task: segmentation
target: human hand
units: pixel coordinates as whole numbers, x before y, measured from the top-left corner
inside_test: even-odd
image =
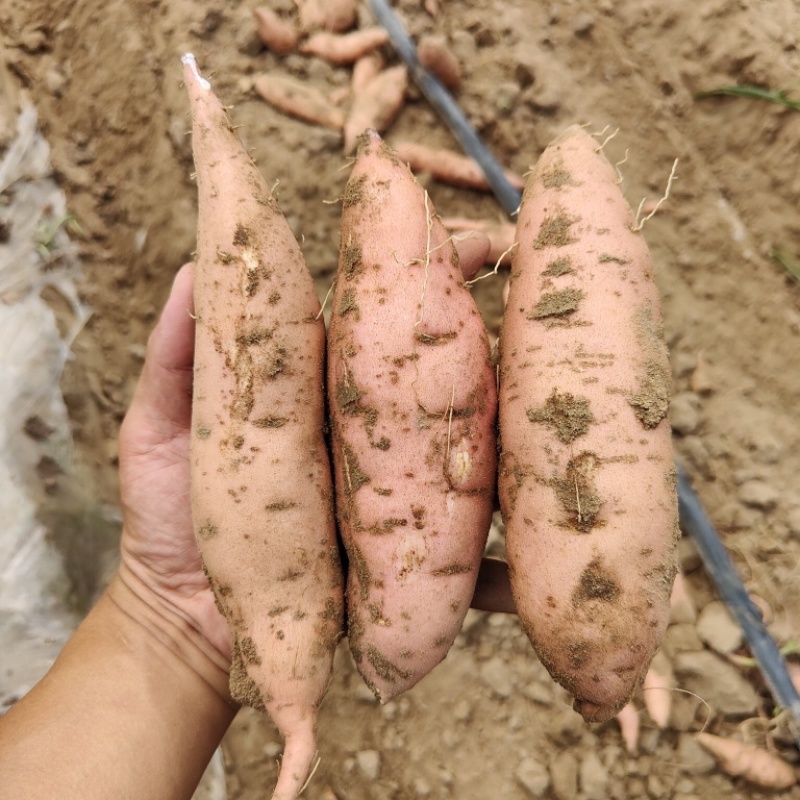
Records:
[[[195,541],[191,515],[189,443],[190,439],[194,341],[192,265],[186,265],[177,273],[169,299],[150,338],[142,375],[120,432],[120,478],[124,521],[121,545],[123,576],[136,583],[133,590],[149,592],[152,598],[193,626],[227,661],[231,656],[231,635],[226,621],[217,609]],[[479,609],[514,612],[505,564],[487,559],[482,565],[472,605]],[[483,262],[483,244],[471,240],[458,247],[465,278],[471,278]]]
[[[217,609],[196,544],[191,515],[189,452],[194,351],[193,288],[192,265],[185,265],[178,273],[160,319],[149,340],[143,371],[120,433],[120,483],[124,519],[121,546],[121,578],[134,585],[134,591],[151,593],[148,600],[162,604],[165,611],[178,614],[196,630],[229,662],[231,655],[231,639],[227,622]]]

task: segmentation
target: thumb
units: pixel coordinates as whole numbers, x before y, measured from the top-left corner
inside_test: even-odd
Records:
[[[194,350],[193,289],[193,264],[186,264],[177,273],[168,299],[158,322],[149,339],[144,367],[131,406],[129,416],[141,415],[140,420],[146,423],[154,430],[175,434],[175,428],[188,428],[190,424]]]

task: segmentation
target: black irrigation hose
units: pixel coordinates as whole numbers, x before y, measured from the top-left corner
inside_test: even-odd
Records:
[[[718,592],[742,629],[746,640],[776,703],[790,712],[793,722],[791,731],[797,745],[800,750],[800,697],[789,676],[784,659],[777,646],[764,624],[762,615],[751,599],[731,560],[727,550],[714,529],[682,468],[678,464],[677,475],[680,520],[682,528],[693,540]]]
[[[760,613],[751,600],[723,544],[708,518],[683,469],[677,465],[680,522],[683,529],[693,539],[705,566],[718,592],[736,619],[776,703],[789,711],[792,717],[792,734],[800,750],[800,696],[791,681],[783,657],[764,624]],[[480,165],[497,199],[507,214],[513,217],[519,208],[522,195],[508,181],[501,166],[488,149],[451,94],[419,61],[415,46],[386,0],[371,0],[372,9],[378,21],[386,30],[394,47],[409,70],[411,76],[431,104],[443,119],[465,152]]]

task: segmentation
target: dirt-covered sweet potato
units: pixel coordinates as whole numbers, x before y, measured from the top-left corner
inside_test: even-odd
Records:
[[[575,696],[576,709],[589,721],[606,720],[620,710],[643,678],[668,622],[670,590],[675,573],[676,497],[668,408],[671,377],[649,251],[617,183],[617,175],[592,136],[573,126],[547,148],[529,178],[519,216],[509,295],[501,336],[499,496],[507,530],[507,548],[513,594],[524,626],[549,673]]]
[[[470,605],[491,517],[496,461],[494,426],[496,410],[495,376],[483,323],[459,269],[458,255],[428,197],[405,165],[373,130],[361,137],[356,161],[343,198],[341,247],[328,341],[328,386],[338,520],[349,557],[347,590],[348,632],[353,657],[369,686],[383,702],[412,686],[446,656]]]
[[[191,452],[192,510],[199,547],[219,606],[229,622],[233,637],[231,692],[235,700],[268,711],[287,742],[274,800],[296,798],[306,779],[314,756],[317,711],[330,677],[333,653],[343,627],[343,580],[335,534],[330,466],[324,439],[323,368],[325,333],[313,284],[299,248],[266,183],[239,140],[222,105],[197,72],[193,57],[185,56],[185,76],[193,113],[193,147],[199,195],[198,241],[195,280],[196,341]]]

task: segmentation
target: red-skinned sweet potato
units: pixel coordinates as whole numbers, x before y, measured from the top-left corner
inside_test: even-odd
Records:
[[[501,464],[499,474],[500,499],[507,530],[507,549],[513,593],[523,625],[550,674],[575,696],[576,709],[589,721],[604,721],[620,711],[644,676],[668,621],[670,591],[675,573],[676,497],[668,408],[671,378],[649,252],[616,181],[616,173],[592,137],[573,126],[547,148],[529,178],[519,216],[509,295],[501,337],[500,388]]]
[[[200,549],[219,607],[230,623],[233,639],[231,690],[234,700],[268,710],[287,743],[273,800],[296,798],[307,777],[315,751],[315,727],[318,708],[330,678],[334,648],[343,630],[342,574],[335,533],[330,468],[324,438],[323,368],[325,333],[313,284],[298,246],[265,181],[240,142],[222,105],[196,70],[193,57],[185,56],[185,76],[193,113],[193,147],[199,195],[198,240],[195,279],[196,342],[191,453],[192,511]]]
[[[456,251],[427,196],[408,169],[373,131],[361,138],[357,158],[343,198],[341,248],[328,341],[328,388],[339,527],[349,555],[347,598],[349,643],[360,672],[382,702],[413,686],[447,654],[470,604],[491,517],[496,462],[494,432],[496,400],[495,379],[484,325],[460,273]]]

